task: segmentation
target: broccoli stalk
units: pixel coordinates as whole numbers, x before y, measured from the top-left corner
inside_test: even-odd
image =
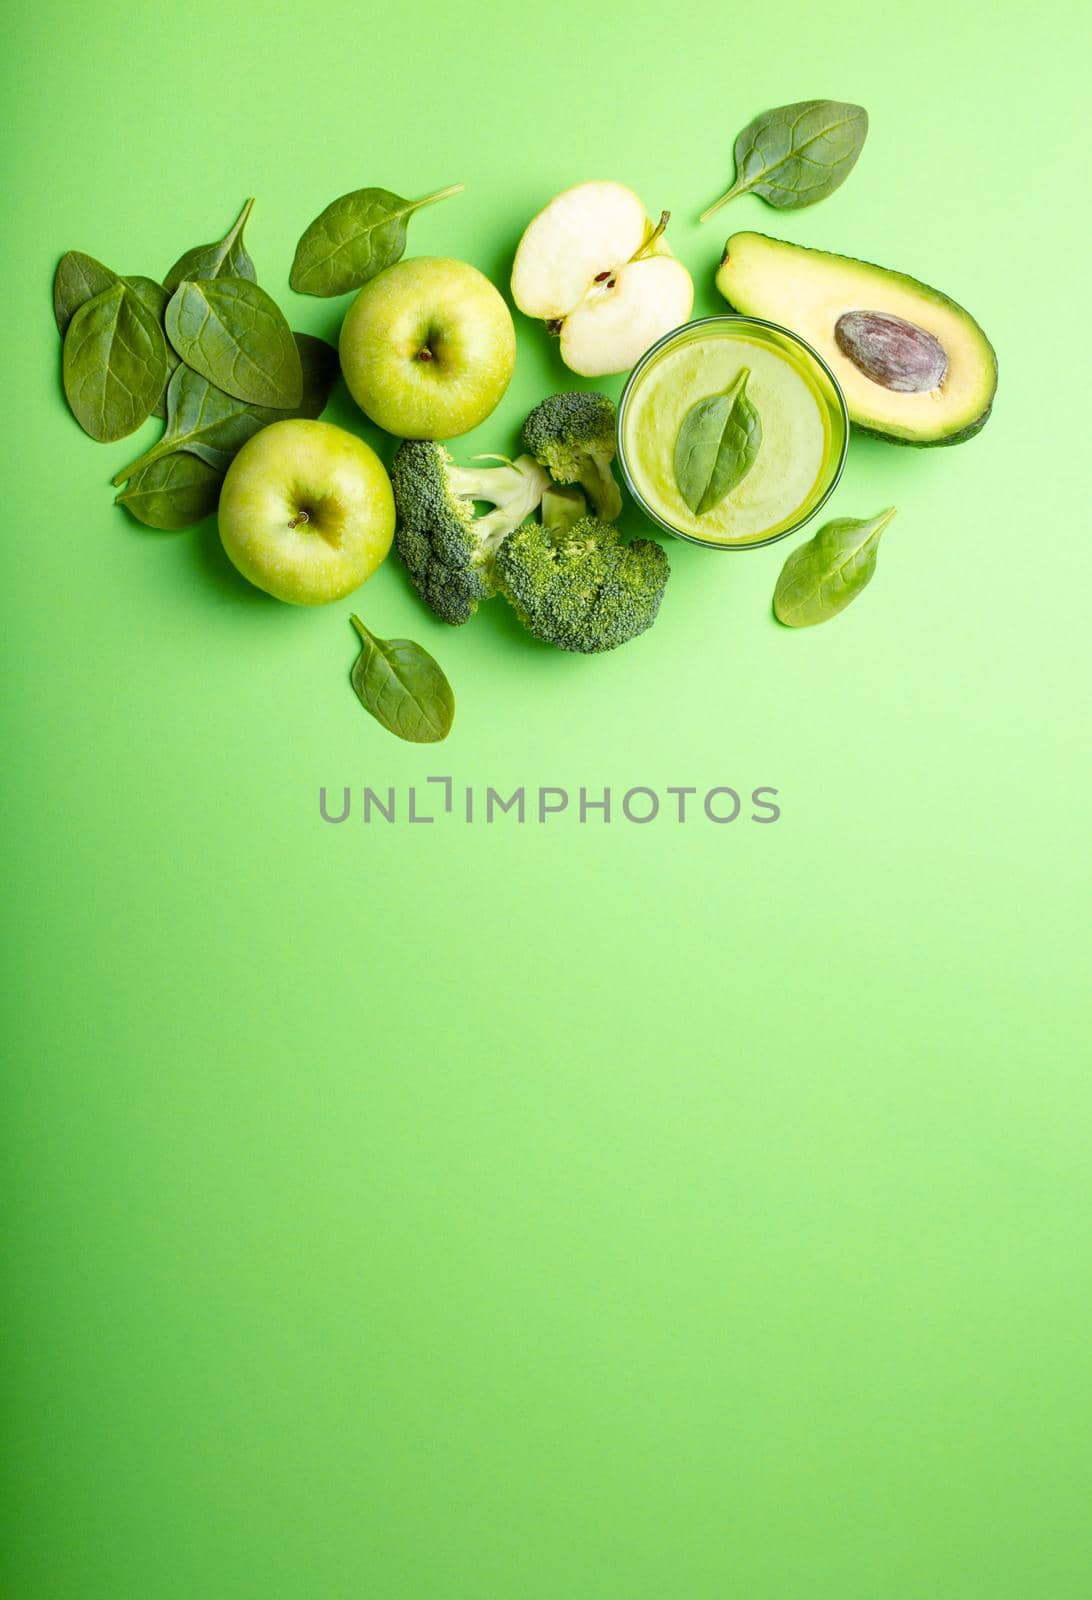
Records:
[[[669,574],[668,559],[659,544],[642,538],[625,545],[614,527],[593,516],[585,516],[560,528],[529,521],[512,532],[500,546],[494,566],[497,589],[510,601],[524,627],[535,637],[566,650],[589,654],[610,650],[644,632],[655,620]]]
[[[587,514],[587,503],[583,490],[572,486],[561,486],[551,483],[544,493],[541,506],[542,524],[554,540]]]
[[[541,402],[528,417],[523,430],[523,446],[546,468],[558,483],[582,485],[597,515],[606,522],[614,522],[621,510],[621,496],[611,468],[616,450],[616,410],[610,398],[598,392],[584,391],[554,395]]]
[[[391,475],[397,513],[397,548],[421,597],[442,620],[458,626],[471,618],[481,601],[495,593],[493,569],[496,552],[504,538],[535,512],[550,481],[547,472],[528,455],[509,462],[505,457],[479,457],[502,463],[491,467],[458,467],[443,444],[426,440],[406,440],[400,446],[392,462]],[[495,509],[476,517],[475,501],[489,502]]]
[[[547,474],[525,455],[514,462],[500,455],[479,455],[473,460],[501,462],[501,467],[461,467],[453,465],[447,469],[446,479],[449,492],[463,500],[492,503],[494,511],[473,518],[473,531],[476,539],[488,556],[494,554],[500,543],[514,527],[533,514],[548,484]]]

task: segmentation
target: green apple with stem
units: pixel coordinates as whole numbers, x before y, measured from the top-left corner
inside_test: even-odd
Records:
[[[467,432],[490,415],[507,388],[514,368],[516,347],[513,320],[502,295],[482,273],[466,262],[437,256],[403,260],[384,270],[363,287],[344,318],[339,349],[342,370],[352,396],[368,417],[391,434],[404,438],[446,439]]]
[[[230,465],[221,488],[218,515],[220,535],[226,553],[245,578],[278,599],[294,604],[319,605],[346,597],[374,573],[391,549],[395,523],[393,494],[386,468],[373,450],[354,434],[320,420],[288,419],[263,428],[244,444]]]

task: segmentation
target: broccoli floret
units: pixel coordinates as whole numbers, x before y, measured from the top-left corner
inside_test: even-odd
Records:
[[[596,514],[606,522],[614,522],[621,510],[621,496],[610,466],[616,452],[616,409],[610,398],[600,392],[565,392],[549,397],[540,403],[528,417],[523,430],[523,446],[562,484],[578,483],[586,490]]]
[[[391,475],[397,511],[397,548],[421,597],[441,619],[456,626],[469,620],[481,601],[495,594],[493,567],[496,551],[503,539],[536,510],[549,483],[548,473],[528,455],[511,462],[502,457],[478,457],[503,463],[497,467],[458,467],[443,444],[425,440],[404,440],[392,462]],[[495,510],[475,516],[475,500],[490,502]]]
[[[659,544],[643,538],[624,544],[613,526],[587,515],[558,533],[532,520],[511,533],[500,546],[495,563],[496,584],[515,609],[521,622],[533,636],[566,650],[591,654],[612,649],[643,632],[655,620],[669,574],[668,559]]]

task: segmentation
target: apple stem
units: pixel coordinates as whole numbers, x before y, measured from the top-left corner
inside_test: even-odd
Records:
[[[290,520],[288,525],[290,529],[294,529],[302,525],[309,523],[310,519],[308,512],[302,509]]]
[[[648,238],[631,260],[636,261],[646,256],[652,248],[657,240],[665,230],[670,217],[670,212],[665,210],[661,214],[660,220]]]
[[[446,198],[463,191],[465,186],[460,183],[445,188],[419,200],[414,203],[414,209],[418,209]]]

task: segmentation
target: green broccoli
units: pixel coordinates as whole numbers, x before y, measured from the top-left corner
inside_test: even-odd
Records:
[[[503,463],[493,467],[458,467],[443,444],[426,440],[404,440],[392,462],[391,475],[397,512],[397,548],[421,597],[442,620],[454,625],[466,623],[482,601],[495,593],[493,566],[496,550],[505,537],[535,512],[549,483],[548,473],[528,455],[509,462],[505,457],[478,457]],[[475,501],[488,501],[496,509],[475,517]]]
[[[642,538],[625,545],[614,527],[595,517],[585,516],[558,530],[531,520],[514,531],[502,543],[496,557],[494,570],[497,589],[509,600],[526,629],[536,637],[565,650],[592,653],[610,650],[641,633],[655,621],[669,573],[668,559],[659,544]]]
[[[551,483],[544,492],[541,505],[541,515],[543,526],[555,537],[565,531],[587,514],[587,504],[585,495],[579,488]]]
[[[542,464],[556,481],[563,484],[579,483],[586,491],[597,515],[606,522],[613,522],[621,511],[622,499],[610,466],[616,452],[616,409],[609,397],[596,391],[560,393],[543,400],[528,417],[523,430],[523,447]]]

